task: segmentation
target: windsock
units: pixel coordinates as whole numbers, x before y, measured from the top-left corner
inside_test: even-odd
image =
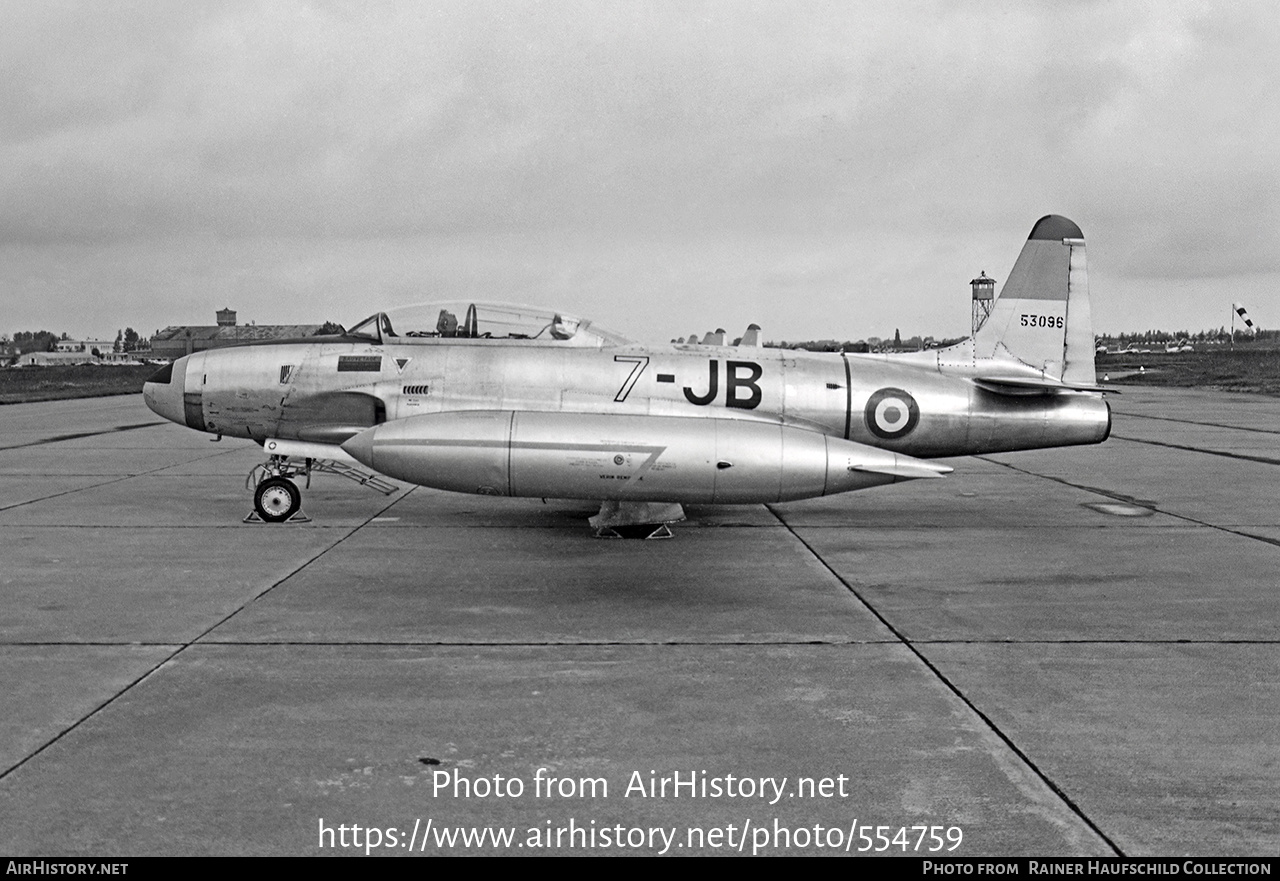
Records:
[[[1236,303],[1232,305],[1235,313],[1239,315],[1246,327],[1250,333],[1256,333],[1256,329],[1243,304]]]

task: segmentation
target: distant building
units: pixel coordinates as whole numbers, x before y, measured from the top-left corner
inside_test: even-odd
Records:
[[[148,357],[148,353],[142,351],[124,352],[104,351],[99,363],[108,364],[139,364],[144,363],[141,359]]]
[[[37,366],[70,365],[89,363],[98,361],[91,353],[75,351],[55,351],[53,352],[32,352],[21,355],[17,362],[18,366]]]
[[[212,326],[171,326],[157,332],[150,340],[150,358],[172,360],[197,352],[215,348],[242,345],[264,341],[301,338],[315,335],[321,326],[317,324],[299,325],[256,325],[236,326],[236,311],[224,308],[216,312],[217,324]]]
[[[95,339],[76,340],[61,339],[56,341],[55,351],[28,352],[19,356],[16,362],[17,366],[41,366],[87,364],[100,364],[114,357],[113,342]]]
[[[112,351],[114,347],[114,342],[94,339],[77,340],[67,339],[56,340],[55,351],[59,353],[82,353],[91,354],[96,348],[99,353],[104,353]]]

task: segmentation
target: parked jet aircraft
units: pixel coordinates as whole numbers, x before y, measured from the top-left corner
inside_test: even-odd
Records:
[[[268,461],[255,470],[254,505],[261,520],[278,523],[299,515],[301,492],[293,479],[332,469],[394,491],[357,467],[411,483],[472,494],[600,500],[601,512],[590,520],[599,530],[682,519],[681,503],[760,503],[809,498],[912,479],[939,477],[953,470],[930,458],[1103,442],[1110,432],[1110,411],[1096,382],[1083,235],[1074,222],[1052,214],[1037,221],[987,320],[973,337],[948,348],[901,354],[816,353],[759,347],[754,327],[739,345],[725,345],[721,334],[658,346],[637,345],[577,317],[512,306],[445,304],[373,315],[341,335],[207,351],[182,357],[150,378],[143,391],[149,408],[175,422],[208,433],[249,438],[264,446]]]

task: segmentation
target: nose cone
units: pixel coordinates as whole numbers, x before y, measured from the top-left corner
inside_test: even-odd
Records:
[[[143,394],[145,403],[152,411],[169,420],[182,425],[186,425],[184,405],[184,392],[187,357],[182,358],[161,368],[144,383]]]

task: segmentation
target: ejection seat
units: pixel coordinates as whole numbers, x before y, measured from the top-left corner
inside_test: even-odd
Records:
[[[455,315],[446,309],[441,309],[437,323],[437,333],[442,337],[455,337],[457,331],[458,323]]]

